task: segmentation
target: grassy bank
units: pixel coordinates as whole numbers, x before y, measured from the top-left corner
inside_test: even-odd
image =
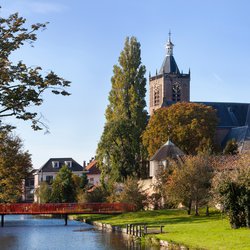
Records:
[[[80,219],[83,218],[110,224],[124,227],[128,224],[139,223],[144,223],[149,225],[153,225],[157,224],[166,226],[164,228],[165,233],[155,235],[156,238],[182,244],[194,249],[199,248],[206,249],[231,250],[235,249],[240,250],[250,250],[250,230],[245,228],[235,230],[231,229],[227,218],[219,213],[218,212],[214,212],[208,217],[202,214],[199,216],[188,216],[184,210],[159,210],[157,211],[147,211],[128,213],[117,215],[84,215],[76,216]]]

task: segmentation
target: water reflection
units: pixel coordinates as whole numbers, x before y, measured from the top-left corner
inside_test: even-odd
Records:
[[[159,250],[160,247],[142,246],[137,242],[126,240],[122,234],[97,230],[91,226],[87,224],[75,221],[69,221],[68,226],[64,227],[64,219],[59,219],[43,218],[28,216],[5,216],[5,227],[0,228],[0,250],[71,250],[69,249],[78,250],[78,249],[89,250]]]

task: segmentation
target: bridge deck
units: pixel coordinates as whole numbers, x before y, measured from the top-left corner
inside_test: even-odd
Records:
[[[52,203],[40,204],[34,203],[30,204],[26,203],[18,203],[14,204],[0,204],[0,215],[6,215],[17,214],[15,215],[24,214],[31,214],[35,215],[42,214],[114,214],[118,213],[134,211],[134,204],[118,203]]]

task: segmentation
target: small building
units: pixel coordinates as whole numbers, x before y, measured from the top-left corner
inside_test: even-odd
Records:
[[[55,178],[57,174],[64,165],[66,165],[72,172],[74,174],[81,176],[83,172],[83,167],[73,159],[71,158],[50,158],[41,168],[36,171],[34,181],[35,190],[39,187],[41,182],[46,182],[50,185]],[[37,202],[38,200],[37,198],[35,194],[34,201]]]
[[[151,157],[150,162],[150,177],[153,177],[153,179],[156,177],[157,173],[157,171],[159,171],[161,167],[166,168],[168,167],[169,161],[171,159],[176,160],[180,160],[181,162],[181,157],[185,155],[184,154],[183,151],[179,149],[176,145],[169,140]]]
[[[89,185],[93,185],[95,186],[100,184],[100,178],[101,172],[99,168],[98,167],[97,160],[96,160],[93,158],[92,158],[85,168],[84,169],[85,173],[86,172],[88,178],[89,184]]]

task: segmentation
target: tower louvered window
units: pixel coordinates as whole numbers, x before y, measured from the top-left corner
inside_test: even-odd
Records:
[[[172,101],[176,102],[181,101],[181,88],[179,84],[180,83],[175,83],[174,85],[173,83],[172,90]]]
[[[160,103],[160,89],[159,85],[155,85],[154,88],[153,96],[153,100],[154,106],[158,106]]]

